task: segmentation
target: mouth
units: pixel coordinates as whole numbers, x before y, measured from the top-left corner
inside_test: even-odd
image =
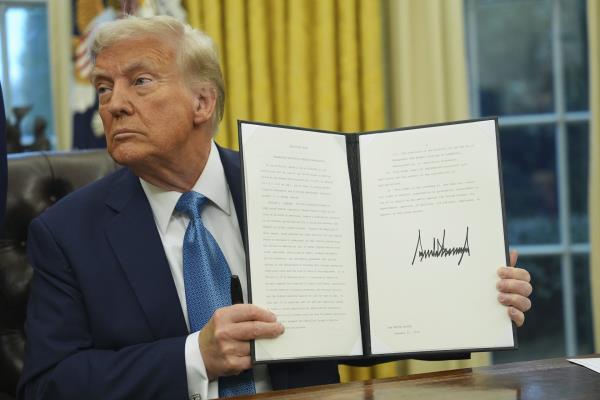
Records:
[[[140,134],[139,132],[134,130],[125,128],[114,130],[112,136],[113,141],[125,140]]]

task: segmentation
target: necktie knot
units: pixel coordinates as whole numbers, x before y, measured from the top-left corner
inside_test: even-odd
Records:
[[[177,203],[175,207],[175,210],[186,215],[191,219],[195,218],[199,218],[203,207],[206,203],[207,199],[205,196],[198,192],[190,191],[182,194]]]

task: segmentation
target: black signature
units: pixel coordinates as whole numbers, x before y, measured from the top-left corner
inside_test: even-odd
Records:
[[[413,259],[411,265],[413,265],[418,254],[420,263],[427,258],[438,258],[456,255],[461,255],[458,261],[458,265],[460,265],[466,252],[470,257],[469,238],[469,229],[467,226],[465,241],[462,247],[457,247],[445,248],[445,229],[443,230],[443,234],[441,242],[438,238],[433,237],[433,245],[431,249],[424,250],[422,245],[420,229],[418,233],[418,238]]]

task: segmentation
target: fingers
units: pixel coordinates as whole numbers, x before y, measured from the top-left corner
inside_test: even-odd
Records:
[[[210,320],[208,324],[201,330],[198,338],[198,342],[209,380],[213,380],[221,376],[226,376],[235,375],[247,369],[251,368],[250,347],[250,343],[246,341],[240,341],[228,338],[231,336],[226,327],[215,327],[214,321]]]
[[[531,307],[531,301],[526,297],[520,295],[514,294],[500,293],[498,296],[498,301],[502,304],[507,306],[511,306],[524,313],[524,312],[528,311]]]
[[[221,318],[226,321],[233,322],[256,321],[271,322],[275,322],[277,318],[276,318],[275,314],[269,311],[252,304],[237,304],[229,307],[222,308],[215,311],[213,318]]]
[[[530,273],[526,270],[521,268],[513,267],[500,267],[498,270],[498,276],[504,279],[512,279],[519,280],[527,282],[531,281]]]
[[[225,357],[223,365],[223,373],[219,376],[227,376],[236,375],[248,369],[252,368],[251,356],[247,355],[245,356],[239,356]]]
[[[520,311],[513,307],[508,307],[508,311],[510,319],[514,321],[517,326],[517,327],[521,327],[524,323],[525,319],[525,317],[524,313]]]
[[[531,294],[533,289],[531,284],[525,281],[514,279],[501,279],[497,284],[497,288],[501,293],[516,294],[526,297],[529,297]]]
[[[523,326],[525,319],[525,312],[531,308],[531,300],[528,298],[531,294],[533,289],[531,283],[531,277],[528,271],[524,269],[516,267],[518,256],[517,251],[511,251],[510,256],[510,267],[500,267],[498,270],[498,275],[501,279],[497,284],[497,288],[500,292],[498,296],[498,301],[502,304],[506,306],[510,319],[519,327]]]
[[[232,339],[247,341],[262,338],[274,338],[279,336],[284,332],[284,328],[281,323],[275,322],[268,323],[259,321],[249,321],[238,323],[232,326],[231,331]]]
[[[224,356],[243,357],[250,355],[250,342],[244,341],[239,341],[223,340],[217,336],[219,334],[215,334],[216,343],[218,347],[218,351]]]
[[[215,379],[220,376],[225,376],[237,374],[251,367],[250,350],[250,340],[261,338],[273,338],[282,334],[284,330],[283,325],[276,321],[276,316],[271,312],[254,305],[246,304],[239,304],[221,308],[214,312],[212,317],[202,329],[198,337],[198,342],[209,380]]]
[[[222,355],[221,358],[222,361],[220,366],[218,375],[212,378],[211,380],[216,378],[220,376],[226,376],[237,375],[246,370],[252,368],[252,364],[250,355],[243,356],[227,355]]]
[[[282,324],[276,321],[276,316],[271,312],[256,306],[247,304],[239,304],[230,307],[226,307],[216,310],[212,318],[215,325],[215,338],[222,340],[251,340],[261,338],[273,338],[279,336],[284,332],[284,328]]]
[[[262,338],[273,338],[279,336],[284,332],[284,328],[282,324],[276,321],[276,316],[271,312],[256,306],[247,304],[240,304],[229,307],[221,308],[215,311],[211,320],[214,326],[214,335],[217,340],[222,341],[247,341]]]
[[[263,338],[274,338],[281,335],[284,331],[284,328],[282,324],[277,322],[272,322],[268,323],[259,321],[251,321],[229,324],[220,324],[219,321],[215,321],[215,330],[214,335],[217,340],[221,341],[225,341],[229,340],[234,341],[246,341]]]

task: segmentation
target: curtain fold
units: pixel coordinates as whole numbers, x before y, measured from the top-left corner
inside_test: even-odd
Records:
[[[589,158],[590,162],[589,181],[589,200],[590,258],[590,283],[591,287],[594,335],[596,352],[600,351],[600,207],[597,207],[600,203],[600,47],[600,3],[595,0],[588,0],[587,4],[589,53],[590,89],[590,113],[591,117],[590,132],[590,149]]]
[[[369,0],[307,0],[303,1],[263,0],[244,1],[240,0],[184,0],[191,25],[203,30],[214,39],[219,51],[223,67],[227,94],[225,115],[216,138],[221,145],[237,149],[237,119],[243,119],[329,130],[352,132],[385,128],[380,2]]]
[[[464,30],[463,0],[429,0],[423,1],[401,0],[385,0],[388,31],[390,74],[388,78],[390,85],[390,119],[392,126],[397,127],[464,119],[469,117],[468,102],[468,89],[466,63],[466,50]]]
[[[464,11],[462,0],[427,0],[423,1],[401,0],[384,0],[384,11],[387,29],[385,33],[387,46],[389,94],[389,119],[392,127],[399,127],[466,119],[469,118]],[[490,361],[489,353],[473,353],[471,360],[436,361],[437,362],[412,360],[399,362],[397,367],[399,375],[487,365]]]
[[[71,3],[63,0],[49,0],[47,4],[49,35],[50,59],[53,113],[55,122],[56,150],[70,150],[72,146],[73,130],[72,112],[70,103],[71,95],[71,80],[73,68],[72,61],[72,29]]]

